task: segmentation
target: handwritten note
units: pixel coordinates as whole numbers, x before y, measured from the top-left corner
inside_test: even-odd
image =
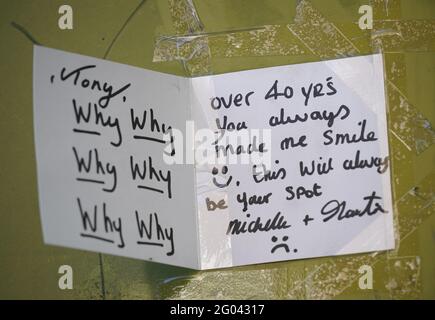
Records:
[[[137,258],[198,269],[207,269],[276,261],[384,250],[394,248],[392,205],[382,55],[373,55],[320,62],[260,69],[192,79],[160,73],[66,52],[34,46],[34,117],[40,208],[45,243]]]

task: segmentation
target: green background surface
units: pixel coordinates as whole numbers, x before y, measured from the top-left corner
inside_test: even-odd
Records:
[[[0,0],[0,227],[0,298],[63,299],[188,299],[195,298],[218,299],[352,299],[356,298],[387,299],[435,298],[434,163],[434,134],[429,124],[435,124],[435,1],[392,1],[321,0],[303,1],[281,0],[195,0],[194,4],[201,23],[193,19],[186,0],[102,0],[60,1]],[[389,120],[397,247],[394,251],[329,258],[312,259],[200,272],[148,262],[107,255],[43,245],[38,207],[32,113],[32,49],[34,41],[46,46],[160,71],[191,76],[310,61],[369,53],[379,49],[379,41],[385,55],[389,97]],[[183,53],[169,55],[154,63],[156,40],[164,35],[175,41],[191,33],[202,35],[183,43],[183,50],[194,52],[189,59],[180,60]],[[58,29],[58,7],[63,4],[70,4],[74,11],[74,30]],[[371,3],[375,18],[373,31],[358,29],[359,6]],[[72,266],[74,273],[74,290],[60,290],[58,286],[58,267],[65,264]],[[360,290],[358,268],[365,263],[373,268],[374,283],[372,290]]]

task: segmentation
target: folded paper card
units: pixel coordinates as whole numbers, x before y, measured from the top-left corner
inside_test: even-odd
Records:
[[[189,78],[155,72],[121,64],[47,48],[34,46],[34,121],[40,208],[45,243],[142,259],[197,269],[208,269],[277,261],[394,249],[393,219],[382,55],[378,54],[319,62],[259,69],[205,77]]]

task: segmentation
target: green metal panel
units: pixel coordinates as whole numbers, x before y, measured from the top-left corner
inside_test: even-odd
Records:
[[[119,0],[67,1],[74,11],[74,30],[58,29],[58,9],[65,1],[51,1],[0,0],[0,147],[0,298],[111,299],[201,298],[218,299],[240,298],[289,299],[384,299],[435,298],[434,165],[434,132],[430,125],[435,123],[435,2],[430,0],[407,1],[393,0],[310,0],[195,0]],[[191,76],[326,59],[340,56],[364,54],[381,48],[385,54],[389,97],[389,119],[394,199],[398,249],[388,252],[304,260],[200,272],[137,260],[43,245],[38,209],[32,117],[32,46],[34,41],[46,46],[111,60],[150,69]],[[372,5],[375,19],[373,30],[360,30],[358,26],[358,8],[366,3]],[[65,264],[72,266],[74,273],[74,290],[60,290],[58,286],[58,267]],[[359,267],[365,264],[372,266],[374,274],[374,290],[361,290],[358,285]]]

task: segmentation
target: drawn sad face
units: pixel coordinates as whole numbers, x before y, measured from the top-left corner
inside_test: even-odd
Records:
[[[288,253],[289,252],[290,252],[289,246],[284,242],[287,242],[288,238],[288,236],[284,236],[282,239],[282,243],[279,243],[277,244],[272,248],[271,253],[274,253],[277,249],[282,248]],[[276,236],[273,236],[271,239],[273,243],[277,243],[278,239]]]
[[[228,172],[228,167],[225,165],[224,165],[221,170],[221,176],[219,176],[219,169],[215,167],[213,168],[212,172],[213,178],[213,182],[217,187],[222,188],[226,187],[230,184],[232,180],[232,176],[229,176],[229,178],[226,178],[226,176]]]
[[[271,240],[275,245],[271,250],[272,255],[276,250],[281,249],[285,250],[286,253],[290,253],[290,249],[287,243],[286,243],[289,239],[290,238],[286,235],[287,236],[283,236],[280,243],[278,243],[278,239],[279,240],[277,236],[272,236]],[[299,250],[295,248],[291,251],[293,251],[293,253],[297,253],[298,251]]]

